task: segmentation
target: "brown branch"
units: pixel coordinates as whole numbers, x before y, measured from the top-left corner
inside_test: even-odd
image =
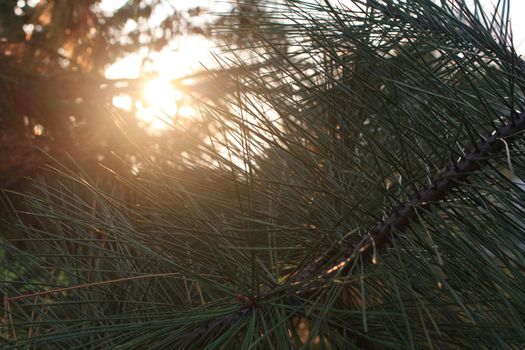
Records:
[[[446,198],[453,189],[457,187],[484,164],[489,163],[489,154],[499,152],[505,148],[504,140],[511,141],[519,133],[525,131],[525,111],[516,116],[509,124],[502,126],[484,140],[475,145],[473,150],[465,155],[456,163],[448,167],[442,175],[432,182],[430,186],[418,192],[415,197],[404,204],[393,209],[389,217],[372,228],[367,235],[360,242],[344,251],[341,256],[327,267],[324,266],[334,259],[336,252],[332,252],[318,259],[301,272],[293,276],[292,284],[300,287],[294,296],[305,297],[325,286],[327,279],[339,271],[346,268],[359,257],[368,256],[388,243],[394,231],[402,231],[408,228],[413,220],[417,218],[417,210],[426,210],[433,204],[440,202]],[[247,315],[254,308],[280,294],[283,289],[273,289],[269,292],[257,297],[248,297],[237,294],[237,299],[243,306],[236,312],[202,326],[196,332],[201,336],[231,326]],[[382,349],[382,347],[359,335],[354,334],[353,338],[360,347],[367,349]],[[298,304],[298,300],[293,297],[286,297],[286,303],[291,305]],[[311,284],[311,279],[318,283]],[[287,284],[286,289],[291,285]],[[306,282],[301,286],[301,282]]]
[[[489,162],[489,154],[500,152],[505,146],[504,139],[510,140],[519,133],[525,131],[525,112],[521,112],[508,124],[503,126],[490,135],[483,141],[475,145],[473,150],[465,155],[456,163],[448,167],[442,175],[432,182],[430,186],[418,192],[414,198],[405,203],[393,209],[389,217],[372,228],[367,235],[355,245],[345,250],[340,257],[326,267],[324,267],[340,253],[333,251],[316,260],[302,271],[293,276],[290,284],[300,286],[295,296],[306,298],[317,290],[326,286],[326,281],[337,272],[348,267],[359,257],[369,256],[377,249],[383,248],[389,241],[394,231],[402,231],[408,228],[413,220],[417,218],[417,210],[426,210],[432,205],[445,199],[453,189],[457,187],[484,164]],[[272,288],[271,291],[256,298],[248,297],[236,298],[245,305],[236,313],[210,323],[200,328],[198,334],[203,335],[215,329],[230,326],[237,322],[261,302],[265,302],[281,293],[282,289]],[[357,343],[365,349],[383,349],[378,345],[373,343],[366,338],[358,335],[352,335]],[[286,304],[298,304],[297,300],[292,297],[287,297]],[[287,284],[287,288],[291,285]]]
[[[448,167],[442,176],[433,181],[431,185],[417,193],[416,197],[403,204],[395,207],[389,217],[372,228],[367,235],[355,245],[345,250],[337,260],[324,269],[324,265],[333,260],[336,252],[332,252],[323,257],[317,259],[304,270],[294,276],[294,283],[303,282],[313,277],[317,272],[321,280],[325,280],[340,270],[347,267],[359,257],[369,256],[377,249],[384,247],[389,240],[393,231],[402,231],[408,228],[417,215],[418,210],[427,210],[431,204],[441,202],[455,188],[468,178],[472,173],[480,168],[484,163],[488,163],[490,154],[501,151],[505,145],[504,139],[511,139],[519,133],[525,130],[525,112],[521,112],[508,124],[501,127],[491,134],[483,141],[475,145],[473,150],[465,155],[456,163]],[[312,287],[300,290],[299,294],[303,294],[312,290]],[[371,262],[375,262],[375,255]]]

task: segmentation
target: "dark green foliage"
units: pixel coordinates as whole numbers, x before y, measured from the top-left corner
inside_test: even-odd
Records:
[[[208,137],[195,137],[195,147],[176,166],[153,158],[138,145],[135,151],[143,165],[136,178],[116,173],[111,186],[60,167],[54,170],[61,180],[51,185],[35,181],[39,194],[22,195],[29,210],[4,224],[26,243],[23,252],[5,241],[6,261],[17,268],[2,287],[5,296],[3,334],[6,349],[28,346],[45,349],[117,348],[122,349],[238,348],[485,349],[523,348],[525,344],[524,203],[525,153],[523,140],[524,64],[512,48],[507,16],[508,2],[500,1],[497,14],[489,17],[477,4],[470,10],[463,1],[362,1],[345,7],[307,1],[259,2],[266,10],[265,15],[252,18],[260,36],[250,61],[242,60],[245,48],[232,47],[229,58],[221,61],[232,72],[225,107],[203,103],[201,110]],[[371,244],[369,233],[394,213],[411,218],[408,224],[391,229],[382,244]],[[440,196],[426,197],[425,191],[444,180],[455,184],[441,188]],[[403,205],[419,197],[429,201],[416,201],[409,217],[402,212]],[[334,268],[341,257],[348,261],[343,267]],[[370,244],[364,255],[360,250],[364,241]],[[236,29],[255,32],[250,25]],[[463,166],[470,158],[477,166]]]

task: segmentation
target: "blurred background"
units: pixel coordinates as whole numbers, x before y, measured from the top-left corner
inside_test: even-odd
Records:
[[[81,0],[77,1],[55,0],[7,0],[0,3],[0,188],[21,190],[25,177],[37,175],[42,166],[52,160],[68,163],[74,160],[86,171],[96,173],[100,162],[115,170],[125,163],[130,173],[137,173],[139,167],[122,132],[117,130],[115,118],[119,119],[141,144],[141,148],[160,158],[163,152],[168,152],[172,166],[196,143],[187,141],[203,132],[197,117],[199,105],[194,101],[217,101],[219,91],[225,91],[224,80],[225,70],[220,70],[215,57],[224,41],[240,46],[245,38],[233,37],[228,33],[212,32],[210,28],[220,28],[227,20],[242,24],[245,11],[257,11],[257,7],[234,2],[146,0],[115,1]]]

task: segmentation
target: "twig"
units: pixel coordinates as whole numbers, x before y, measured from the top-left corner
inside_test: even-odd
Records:
[[[508,148],[507,142],[512,141],[512,137],[525,130],[525,112],[521,112],[506,125],[501,127],[491,134],[483,141],[475,145],[473,150],[465,155],[457,162],[446,169],[443,175],[434,180],[430,186],[418,192],[415,197],[404,204],[394,207],[389,217],[372,228],[366,236],[354,246],[350,247],[343,252],[341,257],[327,267],[323,269],[324,265],[334,259],[334,252],[330,253],[311,264],[304,270],[294,277],[294,282],[306,281],[320,271],[318,278],[325,280],[340,270],[347,267],[359,256],[363,257],[374,253],[376,249],[382,248],[389,240],[393,231],[402,231],[409,227],[412,220],[416,218],[418,210],[427,210],[431,204],[444,200],[447,195],[470,175],[480,168],[482,164],[489,162],[489,154],[499,152],[504,148]],[[300,291],[301,295],[305,291]]]

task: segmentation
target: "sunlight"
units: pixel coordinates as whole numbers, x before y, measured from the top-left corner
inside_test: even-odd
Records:
[[[198,112],[196,106],[188,105],[181,92],[176,89],[172,80],[188,76],[202,69],[203,65],[209,67],[214,65],[212,54],[215,44],[203,36],[197,35],[187,35],[172,42],[165,48],[157,52],[151,52],[145,49],[141,49],[137,52],[125,56],[107,68],[105,72],[105,77],[112,80],[127,79],[138,79],[142,75],[151,76],[155,78],[145,79],[142,95],[131,101],[129,95],[117,96],[113,100],[113,106],[130,112],[132,106],[139,121],[149,132],[158,133],[173,125],[173,118],[194,118]]]
[[[144,96],[145,100],[150,106],[158,109],[162,111],[162,113],[168,116],[172,116],[176,114],[177,110],[177,101],[180,97],[180,94],[173,86],[169,81],[158,78],[147,83],[144,89]]]
[[[145,85],[143,93],[143,102],[139,100],[135,102],[136,115],[143,127],[145,127],[149,133],[158,133],[168,128],[173,125],[173,118],[178,112],[177,102],[181,96],[179,92],[175,89],[169,81],[158,78],[150,81]]]
[[[157,52],[151,52],[149,56],[150,60],[145,68],[155,72],[165,79],[175,79],[187,76],[197,71],[202,70],[204,66],[209,68],[215,65],[216,63],[213,57],[213,52],[216,51],[216,44],[212,41],[200,35],[185,35],[170,43],[168,46]]]
[[[149,133],[158,133],[168,128],[173,125],[173,119],[177,116],[189,118],[193,117],[196,112],[193,108],[183,105],[179,108],[178,104],[181,103],[182,94],[176,89],[170,81],[159,78],[147,81],[146,79],[141,95],[134,98],[127,94],[120,94],[113,97],[112,102],[113,106],[127,112],[134,112],[139,122],[140,126],[145,128]]]

